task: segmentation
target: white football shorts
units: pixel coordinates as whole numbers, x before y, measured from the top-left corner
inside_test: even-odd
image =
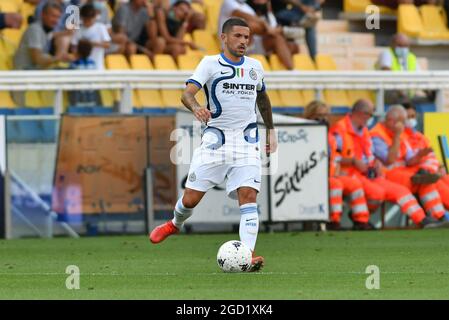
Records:
[[[219,129],[211,127],[206,128],[203,133],[201,146],[194,151],[186,184],[186,187],[198,191],[205,192],[214,187],[221,184],[226,180],[226,190],[229,197],[233,199],[237,199],[237,189],[241,187],[251,187],[259,192],[261,185],[261,163],[260,146],[257,134],[257,128],[254,124],[249,130],[241,131],[223,131]]]

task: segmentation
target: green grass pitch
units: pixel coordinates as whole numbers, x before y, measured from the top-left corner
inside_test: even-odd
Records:
[[[47,240],[35,239],[0,241],[0,299],[392,299],[449,299],[449,230],[410,230],[406,231],[342,232],[316,233],[312,232],[259,234],[257,252],[265,256],[267,266],[259,273],[223,274],[216,264],[216,253],[221,243],[238,237],[233,234],[205,235],[182,235],[171,237],[161,244],[153,245],[143,236],[123,236],[74,239],[62,238]],[[77,265],[80,269],[80,290],[68,290],[65,285],[67,275],[65,271],[68,265]],[[369,290],[364,286],[368,276],[365,272],[368,265],[377,265],[380,270],[380,290]]]

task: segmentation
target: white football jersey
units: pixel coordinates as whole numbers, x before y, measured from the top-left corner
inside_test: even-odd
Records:
[[[204,88],[207,101],[207,107],[213,115],[206,125],[209,127],[214,127],[224,131],[233,130],[244,130],[251,124],[255,124],[257,120],[256,109],[256,104],[257,92],[265,91],[264,78],[264,71],[261,63],[257,60],[246,56],[242,57],[240,62],[236,63],[229,60],[222,53],[218,55],[204,57],[191,77],[187,82],[192,83],[200,88]]]

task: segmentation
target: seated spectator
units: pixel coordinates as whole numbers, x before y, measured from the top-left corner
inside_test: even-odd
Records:
[[[112,24],[123,29],[126,33],[128,40],[125,51],[125,55],[129,56],[138,52],[140,53],[144,53],[151,57],[155,54],[163,53],[165,49],[165,44],[164,39],[158,37],[157,26],[154,15],[154,6],[146,1],[148,0],[131,0],[127,3],[123,3],[118,9],[113,19]]]
[[[105,25],[96,21],[97,15],[95,8],[92,4],[87,4],[82,7],[80,11],[80,15],[82,22],[81,28],[76,31],[72,39],[72,46],[77,46],[80,39],[84,39],[90,42],[93,48],[90,57],[96,63],[96,69],[103,70],[104,68],[104,61],[105,49],[109,48],[111,39]]]
[[[53,2],[49,2],[43,7],[41,19],[29,25],[22,37],[18,48],[14,57],[14,65],[15,69],[46,69],[59,62],[69,62],[73,59],[69,54],[65,53],[53,55],[49,53],[52,39],[52,31],[59,22],[61,14],[61,9],[59,5]]]
[[[252,36],[253,40],[248,51],[248,54],[266,54],[270,52],[276,53],[284,66],[289,70],[293,70],[293,62],[292,55],[286,40],[283,35],[282,29],[278,28],[273,28],[265,19],[258,16],[252,7],[247,4],[245,0],[228,0],[223,2],[220,12],[218,31],[221,31],[223,23],[231,17],[238,17],[244,19],[248,24],[252,32]],[[267,0],[262,1],[255,1],[256,4],[261,4],[267,7]]]
[[[294,54],[299,53],[299,46],[293,41],[288,41],[285,30],[288,27],[279,26],[272,10],[271,0],[248,0],[248,3],[253,9],[256,13],[256,15],[266,21],[269,26],[284,36],[277,39],[282,39],[282,44],[279,46],[283,46],[284,40],[286,40],[290,54]],[[303,37],[303,33],[296,34],[300,39],[294,37],[290,40],[299,40]],[[264,52],[263,44],[254,44],[260,48],[258,51]],[[271,48],[277,45],[269,43],[265,46]],[[276,38],[272,38],[266,41],[272,41]],[[268,51],[268,56],[270,53]]]
[[[403,34],[395,34],[392,40],[390,48],[381,53],[376,64],[376,69],[396,72],[405,71],[420,71],[420,67],[417,58],[410,50],[410,42],[408,37]],[[426,92],[425,95],[418,95],[418,92],[413,91],[395,90],[389,90],[385,92],[385,104],[400,104],[411,101],[417,102],[431,100],[432,96],[432,92]]]
[[[71,63],[70,69],[75,70],[93,70],[97,69],[96,62],[90,57],[92,52],[93,46],[91,41],[86,39],[80,39],[78,42],[76,54],[76,60]],[[69,91],[69,99],[71,106],[80,106],[78,107],[94,106],[99,105],[99,96],[97,92],[92,90],[84,90],[80,91]]]
[[[194,10],[192,10],[192,14],[190,16],[188,20],[188,25],[186,31],[187,33],[191,33],[193,31],[197,29],[205,29],[206,25],[206,19],[205,15],[201,13]],[[154,3],[156,7],[162,7],[165,11],[169,11],[170,9],[178,0],[154,0]],[[185,0],[189,3],[197,3],[201,5],[204,5],[203,0]]]
[[[188,46],[192,49],[198,49],[194,43],[185,41],[183,39],[188,27],[190,18],[193,13],[193,11],[190,6],[189,2],[182,0],[176,2],[167,12],[161,7],[156,10],[156,17],[159,33],[165,41],[166,45],[164,53],[172,55],[175,59],[180,55],[186,53],[186,46]]]
[[[51,3],[59,6],[61,14],[59,20],[56,25],[53,29],[52,42],[50,48],[50,52],[56,55],[60,55],[68,53],[70,48],[70,41],[75,29],[80,26],[75,25],[77,19],[70,19],[71,12],[66,8],[70,5],[74,5],[78,6],[82,0],[71,0],[67,1],[63,0],[42,0],[36,5],[35,18],[34,16],[35,21],[39,21],[42,15],[42,11],[45,5]]]
[[[426,4],[435,4],[439,1],[437,0],[371,0],[372,3],[376,5],[383,6],[393,9],[397,9],[399,5],[404,4],[414,4],[418,6]]]
[[[284,26],[293,26],[305,28],[306,41],[310,55],[314,60],[317,53],[317,43],[316,24],[321,17],[321,6],[326,0],[278,0],[273,3],[273,8],[277,19],[280,24]]]
[[[6,28],[11,28],[18,29],[21,27],[22,21],[22,17],[20,14],[16,13],[0,13],[0,30]]]

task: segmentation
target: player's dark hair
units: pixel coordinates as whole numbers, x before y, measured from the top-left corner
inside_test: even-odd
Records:
[[[88,4],[83,5],[80,10],[80,16],[83,18],[92,18],[96,17],[97,13],[95,8],[93,4],[88,3]]]
[[[80,58],[85,59],[89,57],[91,53],[92,49],[92,45],[90,41],[86,39],[81,39],[78,44],[77,47],[77,51]]]
[[[222,33],[227,33],[232,30],[233,27],[236,26],[240,26],[249,28],[249,26],[246,21],[240,18],[230,18],[223,24],[222,29]]]

